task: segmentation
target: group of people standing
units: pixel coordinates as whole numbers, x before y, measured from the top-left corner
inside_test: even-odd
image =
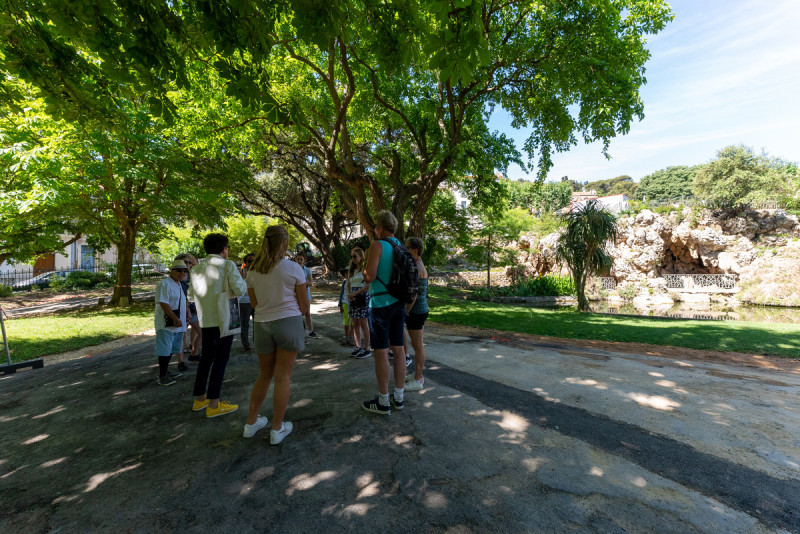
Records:
[[[207,256],[199,261],[179,256],[171,266],[169,276],[159,284],[156,294],[156,352],[159,364],[159,384],[172,384],[179,374],[168,372],[171,355],[178,354],[181,371],[185,325],[198,321],[202,346],[195,380],[193,411],[205,410],[207,417],[216,417],[238,410],[238,405],[220,400],[221,389],[233,339],[233,335],[221,336],[224,320],[220,313],[219,296],[241,297],[242,341],[246,351],[250,346],[248,337],[250,309],[253,315],[253,340],[259,361],[259,374],[253,386],[243,436],[250,439],[270,421],[259,413],[272,383],[273,387],[273,417],[270,442],[277,445],[293,431],[292,423],[284,420],[290,392],[290,379],[296,357],[305,347],[305,326],[309,328],[309,338],[316,338],[310,315],[310,271],[299,261],[285,259],[289,243],[288,231],[279,225],[266,228],[260,251],[245,258],[241,273],[228,258],[228,237],[222,234],[212,233],[205,237],[203,244]],[[420,292],[415,302],[406,305],[390,295],[384,283],[391,276],[393,247],[385,239],[400,243],[394,236],[398,221],[389,211],[381,211],[375,217],[375,240],[366,253],[360,247],[353,250],[346,284],[348,308],[346,316],[353,320],[353,333],[362,358],[374,354],[378,393],[376,398],[363,402],[362,408],[383,415],[404,407],[404,392],[422,389],[425,354],[421,335],[427,314],[427,273],[421,259],[423,247],[420,238],[411,238],[407,243],[420,272]],[[406,378],[405,326],[415,352],[415,373]],[[388,392],[390,369],[388,354],[390,347],[394,354],[394,391]],[[187,280],[190,266],[192,270],[191,280]],[[181,287],[181,282],[187,283],[186,292]]]

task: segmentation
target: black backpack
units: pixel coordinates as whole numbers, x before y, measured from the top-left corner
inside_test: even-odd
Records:
[[[379,278],[377,279],[386,287],[387,291],[373,294],[373,296],[388,294],[406,304],[413,302],[417,295],[419,290],[419,274],[417,264],[410,252],[404,245],[396,243],[389,239],[380,239],[390,244],[393,250],[393,263],[390,278],[387,283]]]

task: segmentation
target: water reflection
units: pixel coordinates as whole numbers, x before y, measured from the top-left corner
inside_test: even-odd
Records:
[[[756,322],[800,324],[800,308],[765,307],[757,306],[744,306],[734,307],[718,305],[677,304],[670,306],[637,308],[631,304],[621,305],[615,303],[601,302],[591,302],[592,312],[606,314],[621,314],[642,316],[665,317],[699,320],[738,321]]]

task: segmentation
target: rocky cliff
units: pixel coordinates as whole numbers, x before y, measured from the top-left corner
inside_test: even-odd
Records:
[[[615,261],[611,274],[618,286],[634,288],[637,293],[668,294],[664,279],[666,274],[731,274],[736,278],[737,298],[743,302],[800,307],[800,223],[797,217],[781,211],[748,211],[730,215],[715,215],[708,211],[695,211],[688,208],[664,216],[645,209],[634,217],[623,217],[618,220],[619,234],[610,251]],[[523,254],[522,261],[527,274],[541,274],[558,270],[554,252],[557,234],[552,234],[539,240],[532,236],[524,236],[518,245]]]

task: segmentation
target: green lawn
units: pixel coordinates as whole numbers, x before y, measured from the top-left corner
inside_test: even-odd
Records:
[[[794,324],[760,323],[729,321],[670,320],[644,317],[628,317],[579,313],[571,309],[532,308],[515,305],[464,300],[463,296],[469,293],[438,287],[430,287],[430,320],[441,323],[493,329],[570,339],[581,339],[644,343],[698,349],[774,355],[796,358],[800,356],[800,328]]]
[[[429,299],[431,304],[430,319],[436,322],[565,338],[632,342],[700,349],[776,355],[795,358],[800,356],[800,328],[792,324],[721,321],[667,320],[662,319],[583,314],[564,308],[550,309],[466,300],[462,297],[470,292],[431,286]],[[18,362],[51,354],[75,350],[117,339],[153,328],[153,303],[142,303],[126,308],[106,308],[66,313],[61,315],[7,320],[5,324],[13,362]],[[5,363],[5,354],[1,354],[0,363]]]
[[[6,319],[5,325],[12,362],[19,362],[47,355],[65,352],[103,343],[152,329],[154,321],[154,308],[152,302],[137,304],[124,308],[96,308],[50,316],[27,318]],[[7,362],[4,350],[0,349],[0,364]]]

